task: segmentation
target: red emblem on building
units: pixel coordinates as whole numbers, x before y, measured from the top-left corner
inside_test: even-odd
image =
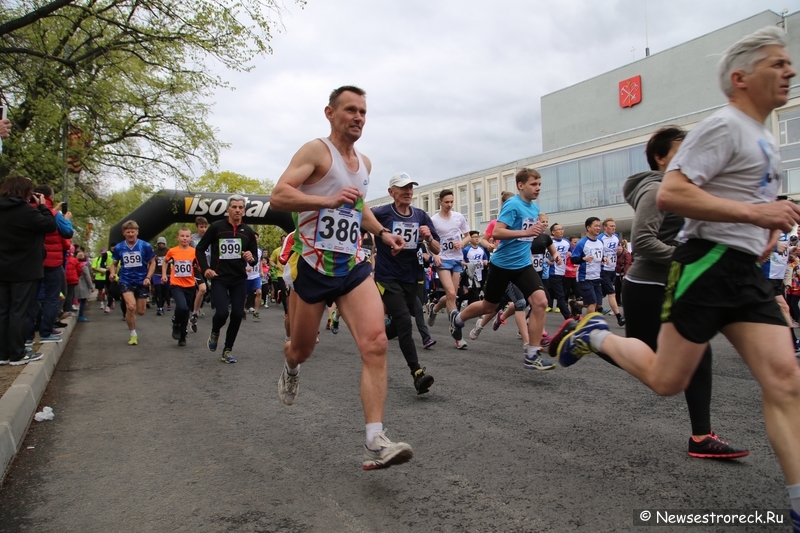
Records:
[[[642,101],[642,93],[641,76],[637,75],[628,79],[624,80],[619,83],[619,100],[620,106],[624,108],[634,106]]]

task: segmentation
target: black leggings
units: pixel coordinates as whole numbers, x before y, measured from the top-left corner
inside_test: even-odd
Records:
[[[246,278],[235,280],[222,280],[214,277],[210,289],[211,299],[215,309],[215,313],[212,322],[212,332],[219,334],[229,315],[228,307],[230,303],[230,321],[226,333],[224,348],[232,351],[244,313],[244,308],[246,285]]]
[[[624,284],[626,319],[626,336],[642,340],[653,350],[657,350],[657,340],[661,325],[660,315],[664,299],[664,286],[635,283],[625,280]],[[693,435],[705,435],[711,433],[710,407],[712,384],[712,352],[709,344],[700,363],[684,393],[690,417]],[[607,355],[601,354],[601,358],[617,366]]]
[[[387,315],[391,317],[391,322],[385,326],[388,339],[398,338],[401,351],[412,374],[421,367],[419,363],[415,345],[412,335],[412,316],[415,310],[415,301],[417,301],[417,283],[385,282],[382,298]]]

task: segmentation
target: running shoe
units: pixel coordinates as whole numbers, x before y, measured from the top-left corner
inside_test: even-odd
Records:
[[[574,319],[567,319],[562,324],[555,334],[550,339],[550,343],[548,348],[548,352],[551,357],[557,357],[556,351],[561,340],[568,334],[572,332],[576,328],[578,321]]]
[[[157,308],[157,316],[163,316],[164,312],[163,308],[159,308],[161,307]]]
[[[364,470],[380,469],[405,463],[413,458],[413,451],[410,445],[402,442],[396,443],[390,441],[383,433],[379,433],[373,440],[372,445],[378,447],[378,450],[372,450],[366,446],[365,447],[363,466]]]
[[[435,345],[436,344],[436,340],[430,338],[422,344],[424,349],[428,349]]]
[[[429,302],[426,306],[426,310],[428,314],[428,320],[427,322],[429,327],[434,326],[436,319],[436,313],[434,309],[435,305],[433,302]]]
[[[463,337],[462,332],[462,326],[457,326],[455,321],[458,314],[458,310],[451,310],[449,318],[450,325],[449,329],[452,336],[456,341],[460,341]]]
[[[89,320],[88,318],[83,316],[79,316],[77,319],[78,322],[89,322]]]
[[[552,311],[552,307],[547,306],[549,307],[546,308],[546,312],[548,313]]]
[[[136,334],[132,334],[134,335],[131,335],[127,344],[132,346],[134,345],[138,345],[138,335]]]
[[[332,322],[330,318],[327,319],[325,330],[330,330],[331,328],[331,322]]]
[[[339,320],[332,320],[330,329],[332,334],[338,334],[339,332]]]
[[[278,382],[278,387],[279,397],[285,405],[293,405],[299,390],[299,373],[293,376],[289,374],[285,364],[284,365],[283,370]]]
[[[51,336],[40,337],[40,343],[58,343],[62,342],[63,338],[57,335],[49,335]]]
[[[547,347],[551,344],[552,339],[549,334],[545,331],[542,335],[540,343],[541,348],[542,347]]]
[[[608,330],[608,326],[606,322],[599,313],[590,313],[579,322],[574,330],[563,336],[556,349],[559,361],[562,366],[570,366],[583,357],[593,353],[590,337],[591,332],[597,330]]]
[[[462,340],[456,340],[455,343],[457,349],[461,350],[466,349],[468,345],[466,341]]]
[[[697,458],[724,459],[730,459],[748,456],[749,452],[746,448],[741,448],[733,446],[726,441],[722,439],[712,431],[709,436],[698,442],[692,437],[690,437],[688,447],[688,455]]]
[[[434,379],[432,376],[425,374],[425,368],[420,368],[413,373],[415,390],[416,388],[418,395],[420,395],[428,392],[430,387],[434,383]]]
[[[255,311],[254,307],[252,307],[248,309],[247,312],[251,313],[251,314],[255,312]]]
[[[178,322],[173,322],[172,325],[172,338],[175,340],[179,340],[181,337],[181,329],[180,324],[176,323]]]
[[[197,329],[198,315],[194,312],[190,318],[190,327],[193,333],[196,333],[198,328]]]
[[[496,314],[496,315],[492,325],[492,330],[497,331],[501,324],[505,324],[505,322],[502,318],[502,311],[501,311]]]
[[[557,307],[553,309],[553,312],[556,313],[561,313],[561,311],[559,307]]]
[[[42,359],[44,353],[38,352],[29,352],[24,355],[22,359],[15,361],[6,361],[11,366],[19,366],[24,365],[30,362],[36,361]],[[0,363],[1,364],[5,363]]]
[[[215,333],[212,331],[207,341],[207,346],[209,350],[213,352],[216,351],[218,343],[219,337],[219,333]]]
[[[625,317],[623,315],[619,314],[617,317],[617,322],[620,327],[624,327],[626,323]]]
[[[178,346],[186,346],[186,338],[184,337],[182,338],[180,338],[178,342]]]
[[[483,328],[481,325],[483,317],[482,316],[477,319],[477,320],[475,328],[474,328],[470,331],[469,336],[470,340],[477,340]]]
[[[257,320],[260,320],[260,313],[256,311],[255,310],[252,314],[253,318]]]
[[[106,307],[106,309],[105,307],[103,311],[104,313],[105,314],[110,314],[111,310],[111,308],[110,307]]]
[[[232,351],[229,349],[225,348],[222,353],[220,361],[225,363],[230,364],[236,363],[238,361],[232,355]]]
[[[10,360],[6,359],[4,360],[0,360],[0,366],[8,365],[10,364]]]
[[[523,368],[531,370],[537,370],[542,371],[553,370],[557,367],[553,362],[543,358],[540,352],[538,352],[532,356],[526,355],[524,361]]]

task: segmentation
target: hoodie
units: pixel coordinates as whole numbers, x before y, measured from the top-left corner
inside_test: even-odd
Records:
[[[43,267],[45,256],[44,240],[46,234],[56,231],[56,223],[52,211],[45,205],[34,207],[22,198],[11,196],[0,196],[0,281],[11,282],[33,281],[42,278],[44,274]]]
[[[634,257],[634,261],[627,273],[626,277],[632,281],[642,281],[666,284],[674,250],[678,243],[677,237],[684,224],[683,217],[659,210],[656,205],[656,197],[664,173],[656,171],[647,171],[630,176],[623,185],[623,194],[626,201],[635,210],[631,241]]]

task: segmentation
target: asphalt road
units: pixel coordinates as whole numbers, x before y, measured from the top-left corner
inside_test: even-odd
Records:
[[[92,322],[78,325],[41,404],[53,407],[56,419],[33,425],[0,493],[0,530],[49,532],[172,531],[213,532],[437,532],[634,531],[633,509],[788,509],[784,479],[765,435],[758,385],[725,339],[715,339],[712,425],[720,435],[751,450],[749,458],[728,462],[693,459],[685,454],[690,427],[683,395],[662,399],[625,373],[595,357],[549,372],[523,371],[521,346],[510,324],[495,332],[488,329],[464,351],[454,349],[442,314],[432,332],[439,343],[430,351],[420,349],[421,361],[436,380],[429,394],[418,397],[396,341],[390,342],[388,399],[384,422],[389,438],[410,443],[416,452],[412,463],[370,473],[361,470],[364,423],[359,397],[360,360],[346,326],[337,337],[323,329],[316,352],[301,371],[300,397],[292,407],[280,403],[276,384],[282,365],[282,309],[262,310],[262,320],[244,322],[234,351],[240,362],[227,366],[204,347],[211,316],[200,320],[200,329],[182,349],[170,338],[169,317],[156,317],[153,309],[138,323],[140,346],[127,347],[127,330],[118,313],[103,316],[94,305],[88,314]],[[694,527],[686,531],[731,531],[730,526]],[[553,332],[562,318],[550,313],[547,328]],[[762,527],[737,527],[734,531],[763,531]]]

